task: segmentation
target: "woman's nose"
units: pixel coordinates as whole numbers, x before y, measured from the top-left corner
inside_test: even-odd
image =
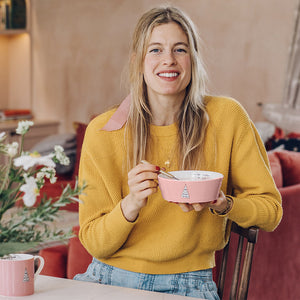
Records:
[[[163,63],[166,65],[172,65],[176,64],[176,60],[173,52],[171,51],[166,51],[163,56]]]

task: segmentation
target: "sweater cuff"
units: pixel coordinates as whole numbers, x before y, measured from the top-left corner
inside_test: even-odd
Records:
[[[234,202],[233,197],[226,195],[227,205],[226,209],[221,212],[218,212],[214,209],[210,208],[210,212],[215,215],[221,216],[222,217],[226,217],[231,211],[234,205]]]
[[[139,213],[137,216],[134,221],[131,221],[127,220],[127,219],[124,214],[121,206],[121,201],[118,206],[121,211],[121,213],[123,217],[123,219],[127,222],[131,224],[133,224],[137,223],[137,220],[139,216]]]
[[[137,222],[137,220],[139,216],[138,214],[137,218],[133,221],[128,221],[125,217],[122,210],[121,205],[121,200],[118,205],[115,207],[114,211],[115,217],[116,217],[121,220],[122,220],[122,224],[123,222],[125,226],[131,225],[135,225]]]

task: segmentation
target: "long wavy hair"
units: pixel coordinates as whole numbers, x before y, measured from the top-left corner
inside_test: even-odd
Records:
[[[203,148],[205,133],[209,119],[205,108],[204,97],[206,93],[206,73],[200,52],[200,40],[193,22],[182,11],[177,8],[168,6],[154,8],[145,13],[140,19],[137,24],[133,36],[129,68],[130,91],[131,95],[131,103],[126,130],[130,137],[130,142],[128,154],[128,167],[133,167],[146,157],[146,154],[150,140],[150,133],[151,113],[147,96],[147,90],[143,75],[143,66],[148,44],[153,30],[156,26],[173,22],[177,23],[180,26],[187,36],[190,49],[191,61],[191,80],[186,89],[185,98],[178,116],[178,124],[179,162],[181,162],[180,169],[194,169],[200,163],[203,152]]]

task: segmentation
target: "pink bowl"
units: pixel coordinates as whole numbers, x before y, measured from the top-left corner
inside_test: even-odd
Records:
[[[185,203],[198,203],[209,202],[217,199],[222,182],[224,176],[220,173],[207,171],[191,170],[184,171],[177,171],[169,172],[179,179],[179,180],[169,178],[162,174],[161,173],[158,177],[159,186],[164,199],[170,202]]]

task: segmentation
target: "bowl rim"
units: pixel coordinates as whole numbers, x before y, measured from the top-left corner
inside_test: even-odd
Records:
[[[213,171],[199,170],[178,170],[176,171],[170,171],[169,173],[173,174],[176,178],[176,174],[180,173],[181,172],[196,172],[213,174],[217,174],[218,176],[214,178],[211,178],[203,180],[192,180],[182,179],[177,180],[170,178],[167,177],[163,174],[159,174],[158,177],[164,180],[176,182],[199,182],[216,180],[223,179],[224,177],[224,175],[222,173]]]

